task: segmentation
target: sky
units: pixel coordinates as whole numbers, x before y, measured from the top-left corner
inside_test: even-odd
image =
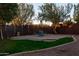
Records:
[[[39,7],[40,5],[41,7],[42,3],[33,3],[34,7],[35,15],[36,17],[38,14],[39,11],[40,13]],[[65,3],[56,3],[59,5],[65,5]],[[73,10],[74,12],[73,8],[70,14],[71,14],[71,18],[73,15]]]
[[[39,7],[40,5],[41,7],[42,3],[33,3],[34,9],[36,16],[38,13],[39,11],[40,13]]]
[[[40,12],[39,6],[40,6],[44,3],[32,3],[34,7],[35,15],[33,18],[37,17],[38,13],[39,12]],[[35,24],[40,24],[40,21],[36,19],[32,22]],[[72,8],[70,15],[72,18],[73,16],[73,12],[74,10]],[[57,5],[67,5],[64,3],[57,3]],[[47,22],[50,24],[52,22]],[[73,19],[72,21],[74,21]],[[45,23],[45,22],[44,21],[44,23]]]

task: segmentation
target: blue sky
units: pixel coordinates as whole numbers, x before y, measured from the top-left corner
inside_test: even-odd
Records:
[[[43,5],[41,4],[43,3],[33,3],[35,12],[35,14],[39,14],[37,13],[41,10],[39,10],[39,6]]]

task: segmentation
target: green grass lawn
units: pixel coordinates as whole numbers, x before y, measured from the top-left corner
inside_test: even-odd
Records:
[[[24,51],[28,51],[37,50],[45,48],[53,47],[59,45],[71,42],[73,41],[73,38],[71,37],[64,37],[66,38],[61,38],[57,40],[49,42],[42,41],[38,41],[26,40],[0,40],[0,51],[0,55],[4,55],[2,54],[1,53],[7,53],[11,54]]]

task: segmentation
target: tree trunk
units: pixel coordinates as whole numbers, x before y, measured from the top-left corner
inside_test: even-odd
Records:
[[[56,35],[57,33],[57,32],[55,28],[53,30]]]
[[[28,34],[30,34],[29,29],[29,24],[28,27]]]
[[[2,41],[4,39],[2,29],[0,29],[1,39]]]
[[[16,34],[16,26],[12,26],[14,27],[14,37]]]
[[[53,28],[54,33],[57,34],[56,28],[57,28],[56,24],[52,24],[54,25]]]

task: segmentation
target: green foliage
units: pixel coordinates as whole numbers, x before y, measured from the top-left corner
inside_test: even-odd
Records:
[[[0,3],[0,17],[2,17],[4,21],[8,21],[7,22],[11,20],[13,17],[17,15],[18,5],[15,3]]]
[[[50,22],[56,23],[54,22],[59,22],[59,15],[58,14],[56,5],[54,4],[48,3],[50,4],[47,3],[45,4],[44,4],[41,6],[40,7],[41,13],[39,13],[39,18],[41,18],[41,20],[52,21]]]
[[[73,7],[73,4],[69,3],[68,2],[65,6],[61,6],[63,5],[59,6],[59,13],[61,21],[64,21],[64,19],[68,19],[70,17],[70,13]]]
[[[70,13],[73,6],[72,4],[67,4],[66,6],[60,5],[62,6],[57,6],[56,4],[52,3],[45,3],[47,4],[42,4],[44,5],[40,6],[41,13],[40,11],[39,16],[38,18],[42,21],[43,20],[50,21],[54,23],[57,23],[62,20],[65,21],[63,20],[67,18],[70,17],[69,13]]]
[[[19,14],[18,15],[24,20],[30,20],[34,15],[33,5],[32,4],[20,3],[19,6]]]
[[[78,24],[79,22],[79,4],[75,5],[74,6],[74,19]]]

